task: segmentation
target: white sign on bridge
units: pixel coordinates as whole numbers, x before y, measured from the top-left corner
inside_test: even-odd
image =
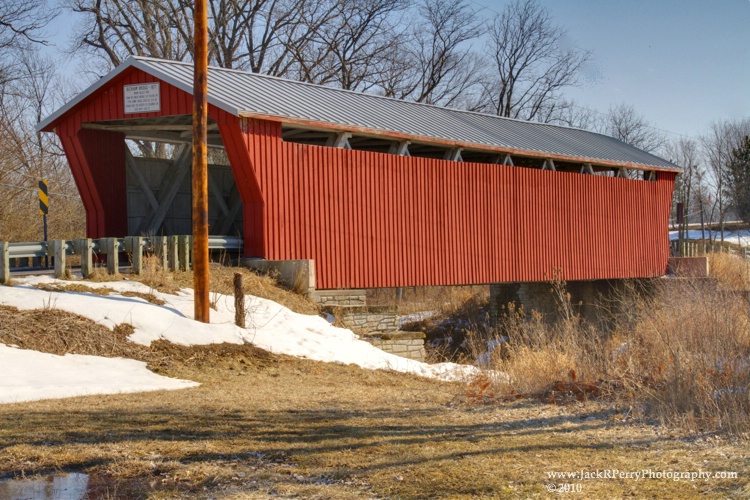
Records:
[[[157,81],[156,83],[129,85],[123,85],[124,95],[124,113],[129,114],[153,112],[160,112],[160,85]]]

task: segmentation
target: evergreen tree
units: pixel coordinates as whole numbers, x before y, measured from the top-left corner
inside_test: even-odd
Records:
[[[727,171],[730,189],[729,189],[736,212],[743,222],[750,222],[750,137],[745,136],[740,145],[732,150],[728,160]]]

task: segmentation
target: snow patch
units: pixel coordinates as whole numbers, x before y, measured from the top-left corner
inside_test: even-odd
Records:
[[[98,394],[110,394],[182,389],[201,385],[195,382],[165,377],[156,374],[146,369],[146,363],[129,359],[68,354],[62,356],[15,348],[0,344],[0,364],[3,374],[0,384],[0,404]]]
[[[105,282],[73,282],[93,288],[109,288],[116,291],[107,296],[73,292],[51,292],[35,288],[39,284],[65,284],[70,282],[40,276],[20,279],[17,286],[0,288],[0,304],[25,310],[52,308],[81,315],[111,329],[122,323],[128,323],[135,327],[129,341],[145,345],[157,340],[164,340],[184,346],[220,343],[249,343],[272,352],[328,362],[351,363],[367,369],[386,369],[449,381],[464,381],[479,373],[476,367],[446,363],[432,365],[404,358],[385,352],[358,338],[352,331],[332,326],[324,317],[298,314],[273,301],[251,296],[246,296],[247,328],[234,326],[234,298],[223,295],[218,296],[217,310],[211,310],[211,324],[193,321],[193,290],[184,290],[175,295],[160,293],[140,283],[129,281]],[[73,355],[53,358],[63,372],[70,373],[69,379],[61,379],[50,370],[39,370],[32,360],[52,359],[49,354],[33,353],[42,357],[36,358],[28,352],[3,346],[3,357],[0,366],[14,366],[14,376],[5,375],[0,383],[0,402],[18,401],[43,398],[190,387],[190,382],[173,380],[150,373],[142,362]],[[137,297],[125,297],[119,294],[127,291],[151,293],[166,303],[160,306]],[[119,370],[126,374],[119,378],[114,373]],[[163,386],[155,382],[164,378]]]

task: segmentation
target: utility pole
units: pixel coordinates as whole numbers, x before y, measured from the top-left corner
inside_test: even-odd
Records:
[[[207,130],[208,108],[207,97],[208,79],[207,0],[195,0],[194,39],[194,90],[192,154],[192,209],[194,272],[194,320],[206,323],[210,321],[209,304],[208,208],[207,142]]]

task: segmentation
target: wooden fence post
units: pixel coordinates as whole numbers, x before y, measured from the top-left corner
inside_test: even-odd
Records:
[[[10,281],[10,270],[9,247],[9,242],[2,241],[0,244],[0,284],[7,285]]]
[[[191,267],[190,256],[190,251],[192,244],[191,237],[188,235],[182,235],[178,237],[179,255],[180,270],[185,271],[190,271]]]
[[[169,271],[175,272],[179,270],[179,261],[178,236],[168,236],[167,239],[168,255],[168,259]]]
[[[143,238],[139,236],[134,236],[126,238],[126,251],[129,251],[131,255],[131,273],[137,275],[142,274],[143,268]]]
[[[100,240],[105,242],[104,244],[105,252],[107,256],[107,270],[109,274],[114,275],[119,274],[119,255],[118,242],[117,238],[107,238]]]
[[[52,245],[54,260],[54,277],[57,279],[62,279],[67,277],[66,260],[66,240],[53,240]]]
[[[162,269],[166,271],[168,269],[167,256],[167,241],[166,237],[160,236],[154,236],[152,239],[152,248],[154,253],[161,264]]]
[[[74,252],[80,255],[81,259],[81,274],[84,279],[93,273],[93,240],[86,238],[83,239],[78,239],[74,240]]]
[[[244,329],[246,325],[245,320],[245,311],[243,283],[243,278],[241,273],[234,273],[234,277],[233,281],[234,287],[235,317],[235,324]]]

